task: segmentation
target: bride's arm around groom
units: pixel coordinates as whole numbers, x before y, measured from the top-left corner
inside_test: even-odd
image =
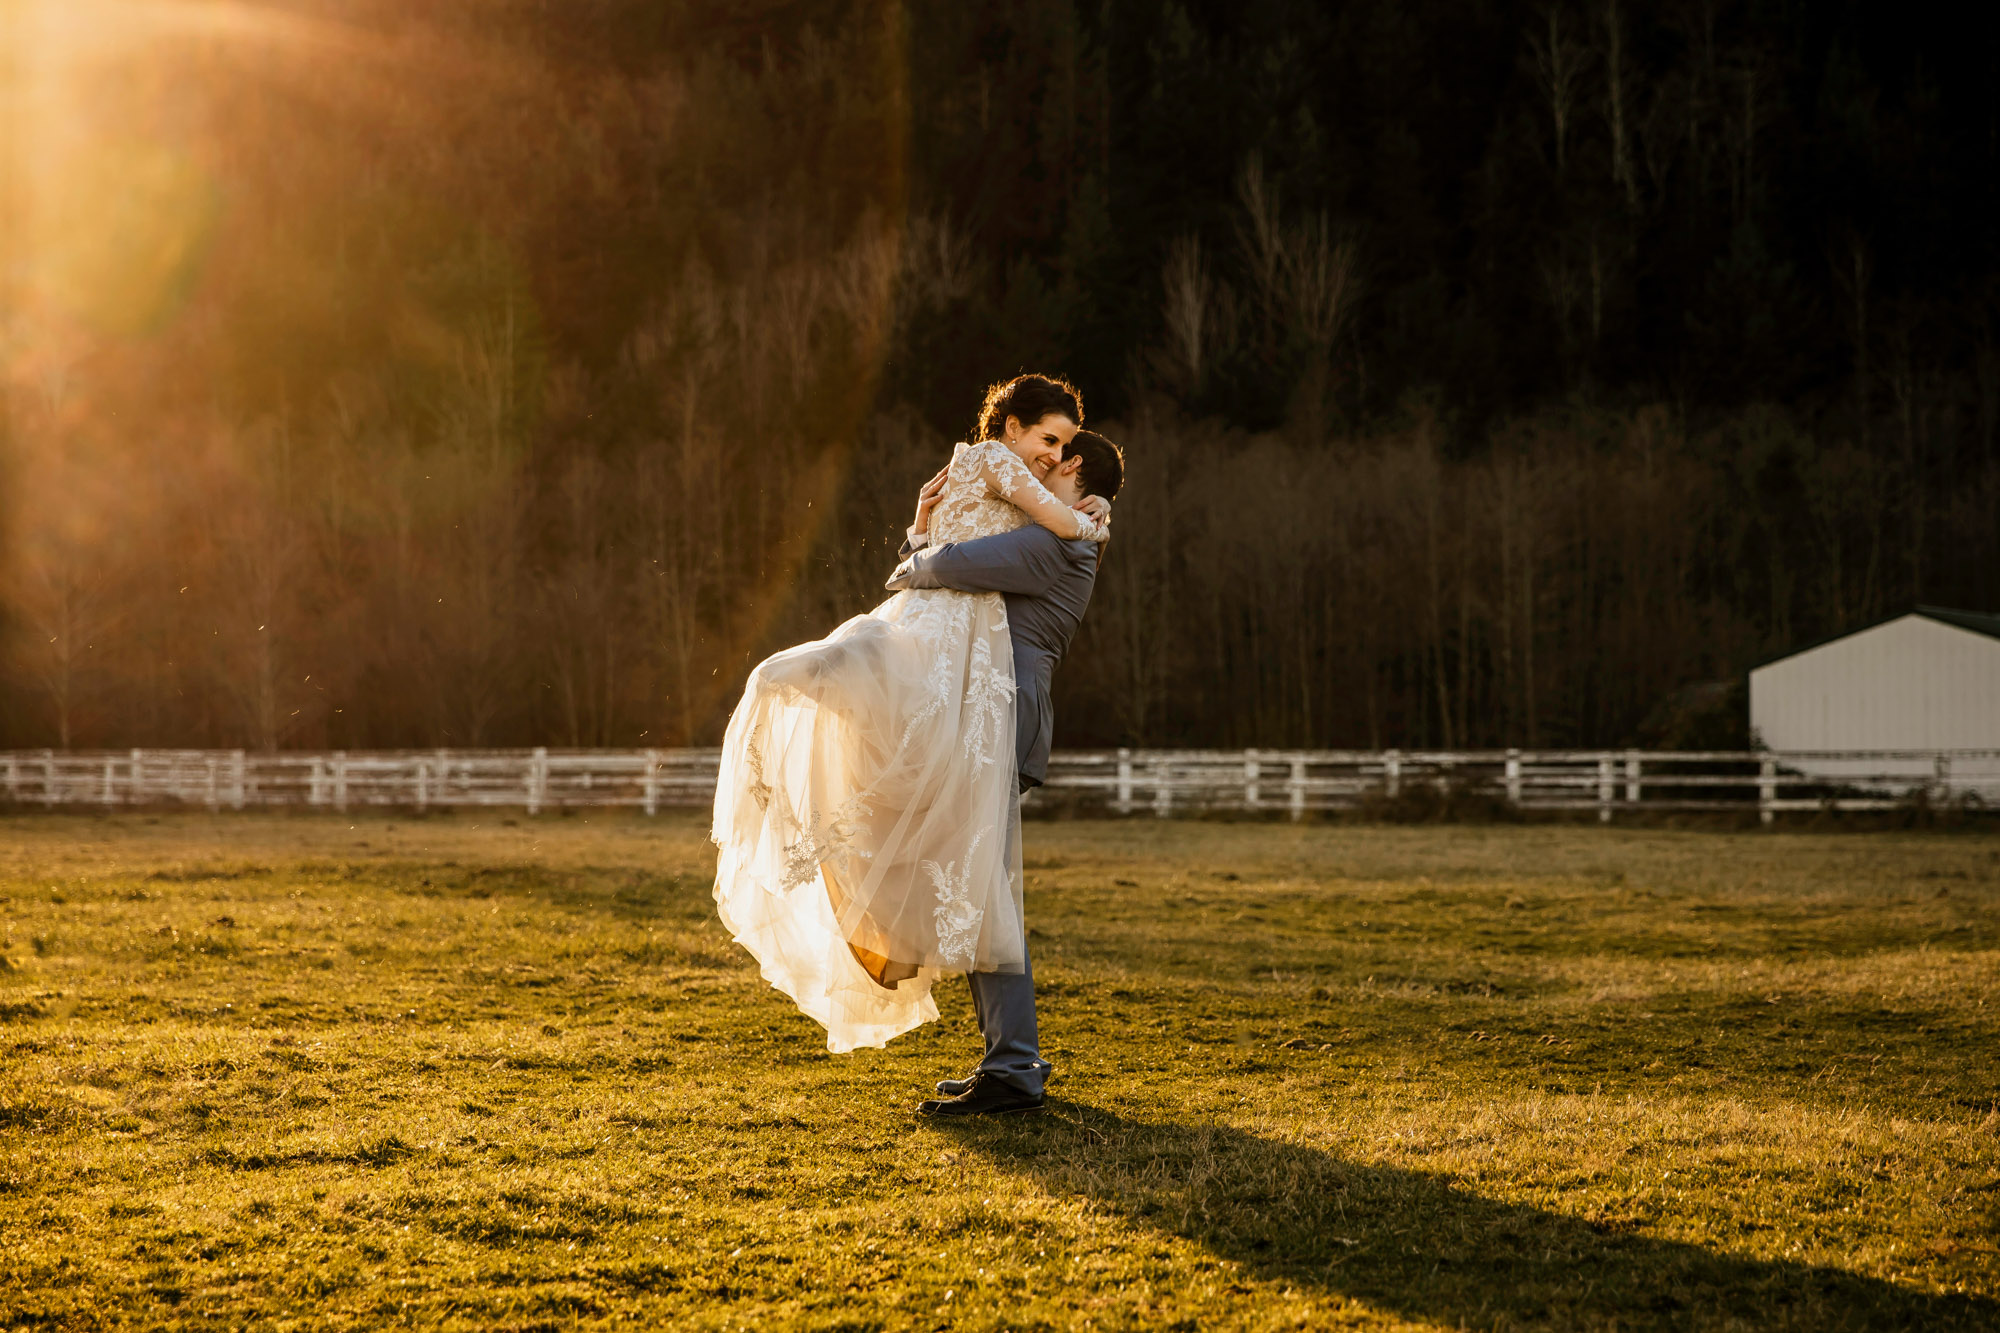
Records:
[[[920,492],[917,519],[902,550],[903,561],[885,585],[891,590],[938,588],[1005,594],[1015,661],[1018,758],[1022,791],[1044,782],[1054,722],[1048,687],[1089,604],[1103,547],[1092,541],[1059,538],[1045,527],[1030,524],[996,536],[930,546],[925,528],[929,504],[935,501],[934,484]],[[1109,501],[1123,482],[1123,458],[1114,444],[1093,432],[1081,431],[1042,481],[1058,499],[1096,514],[1108,527]]]

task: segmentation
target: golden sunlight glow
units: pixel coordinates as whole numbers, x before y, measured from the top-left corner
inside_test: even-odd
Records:
[[[872,407],[903,261],[905,120],[896,8],[753,69],[708,42],[684,54],[666,42],[643,74],[573,62],[538,24],[496,24],[484,0],[435,7],[388,0],[0,0],[0,670],[30,683],[27,708],[65,749],[111,733],[128,696],[147,699],[159,725],[245,728],[263,750],[369,727],[360,698],[423,709],[423,735],[481,745],[508,734],[522,710],[558,708],[576,734],[605,732],[630,697],[657,699],[635,731],[693,739],[721,712],[756,649],[797,613]],[[534,641],[561,655],[565,696],[514,689],[493,671],[526,614],[564,621]],[[600,669],[593,656],[628,591],[662,646],[644,684]],[[754,580],[711,583],[727,513],[761,550]]]
[[[99,333],[131,333],[146,330],[171,310],[197,263],[217,211],[217,183],[184,142],[186,126],[174,123],[171,88],[162,88],[153,60],[165,42],[222,38],[300,46],[353,45],[352,35],[336,27],[246,3],[159,0],[7,0],[5,12],[11,171],[16,215],[12,262],[18,293],[31,307]]]

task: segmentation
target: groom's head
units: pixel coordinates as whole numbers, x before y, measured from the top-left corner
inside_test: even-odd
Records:
[[[1080,430],[1063,449],[1061,461],[1044,477],[1045,484],[1058,499],[1073,505],[1088,495],[1098,495],[1108,501],[1114,499],[1122,484],[1124,472],[1122,451],[1110,440],[1094,431]]]

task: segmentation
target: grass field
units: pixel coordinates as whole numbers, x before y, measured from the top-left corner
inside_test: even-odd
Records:
[[[13,1329],[121,1326],[565,1328],[600,1325],[784,1328],[2000,1328],[2000,840],[1981,836],[1087,822],[1030,825],[1030,901],[1046,1048],[1060,1070],[1043,1118],[940,1126],[910,1114],[934,1078],[964,1071],[976,1048],[963,985],[941,990],[945,1020],[880,1052],[829,1058],[817,1031],[765,986],[712,919],[703,829],[691,819],[458,816],[428,818],[16,817],[0,821],[5,963],[0,973],[0,1324]]]

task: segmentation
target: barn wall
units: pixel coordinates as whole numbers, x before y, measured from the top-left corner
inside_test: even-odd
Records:
[[[1751,722],[1764,744],[1775,750],[2000,749],[2000,640],[1911,614],[1758,668],[1750,674]],[[1856,777],[1887,769],[1909,781],[1934,775],[1929,761],[1878,762],[1818,761],[1799,768],[1829,777]],[[1957,761],[1951,775],[1954,787],[1971,787],[2000,797],[2000,761]]]

